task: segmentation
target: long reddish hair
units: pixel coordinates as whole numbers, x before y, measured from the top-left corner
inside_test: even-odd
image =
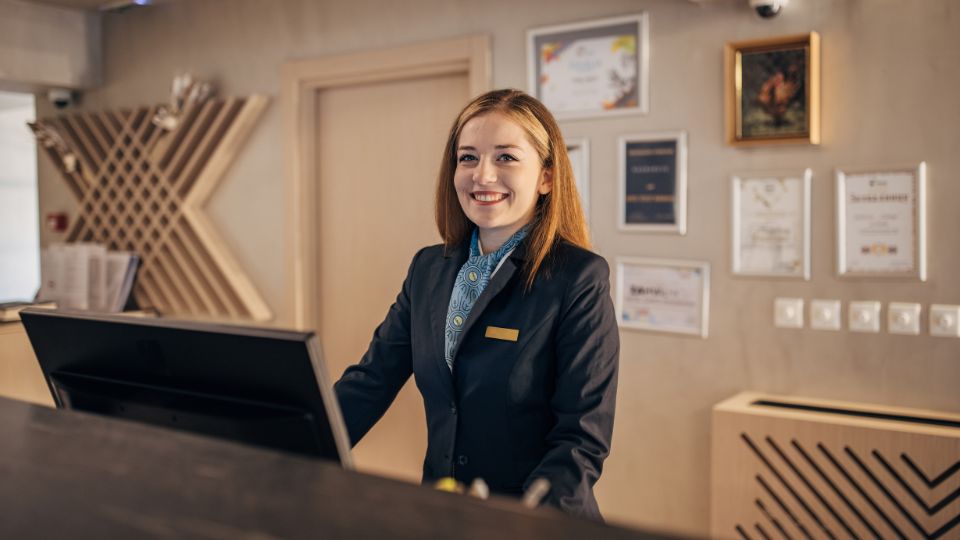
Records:
[[[474,117],[493,112],[505,115],[523,128],[538,154],[541,166],[552,176],[552,188],[549,193],[540,195],[536,203],[536,209],[527,238],[527,261],[524,269],[527,289],[531,287],[538,272],[556,244],[562,240],[590,250],[589,235],[565,144],[560,129],[551,113],[540,101],[519,90],[503,89],[486,93],[472,100],[458,115],[450,130],[439,169],[435,201],[435,214],[437,226],[447,250],[464,242],[475,226],[466,216],[460,204],[454,184],[454,176],[457,166],[457,150],[460,134],[465,124]]]

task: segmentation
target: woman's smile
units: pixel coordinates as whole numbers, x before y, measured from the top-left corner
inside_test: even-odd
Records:
[[[507,199],[509,195],[507,193],[484,191],[471,192],[471,196],[475,204],[486,206],[497,204]]]

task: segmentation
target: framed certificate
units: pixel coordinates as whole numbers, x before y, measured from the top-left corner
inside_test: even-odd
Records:
[[[648,19],[645,13],[634,15],[532,29],[527,32],[528,92],[545,104],[558,119],[578,118],[643,113],[648,111]]]
[[[617,258],[616,305],[618,324],[624,328],[694,335],[706,338],[708,334],[709,302],[709,282],[710,266],[707,262],[640,258]]]
[[[807,169],[794,173],[755,173],[732,176],[732,272],[739,275],[780,277],[810,279],[810,191],[812,170]]]
[[[896,277],[926,280],[926,164],[922,161],[917,167],[864,170],[858,171],[836,170],[837,234],[837,267],[839,276],[862,277]]]
[[[620,138],[619,173],[620,180],[619,199],[619,230],[629,232],[644,232],[686,234],[686,166],[687,156],[685,131],[677,131],[624,136]]]
[[[580,197],[581,203],[585,218],[589,223],[590,217],[590,179],[589,140],[584,138],[566,140],[566,148],[571,164],[577,190]]]

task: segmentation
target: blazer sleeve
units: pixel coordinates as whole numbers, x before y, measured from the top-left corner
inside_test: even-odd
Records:
[[[609,267],[602,257],[594,257],[569,287],[564,306],[561,310],[556,337],[556,372],[555,391],[550,404],[557,422],[546,436],[548,452],[526,480],[525,490],[535,478],[543,477],[550,481],[552,487],[543,501],[571,514],[602,520],[592,489],[601,474],[603,461],[609,454],[612,435],[615,407],[619,358],[619,335],[609,288]]]
[[[349,366],[334,387],[352,445],[356,445],[375,423],[382,417],[412,373],[412,356],[410,327],[410,304],[412,280],[421,251],[414,257],[396,300],[390,308],[384,320],[375,331],[367,351],[358,364]]]

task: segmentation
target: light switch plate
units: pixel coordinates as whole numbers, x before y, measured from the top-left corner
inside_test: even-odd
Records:
[[[952,305],[932,304],[930,308],[929,326],[931,336],[949,337],[960,338],[960,306],[956,305]]]
[[[804,302],[802,298],[775,298],[774,321],[776,327],[785,328],[804,328],[803,306]]]
[[[837,300],[812,299],[810,309],[810,328],[820,330],[832,330],[836,331],[841,329],[841,302]]]
[[[877,301],[858,301],[849,303],[849,315],[848,326],[850,331],[859,332],[878,333],[880,330],[880,317],[881,303]]]
[[[888,306],[887,328],[889,333],[894,334],[917,335],[920,333],[920,325],[921,305],[917,303],[905,303],[891,302]]]

